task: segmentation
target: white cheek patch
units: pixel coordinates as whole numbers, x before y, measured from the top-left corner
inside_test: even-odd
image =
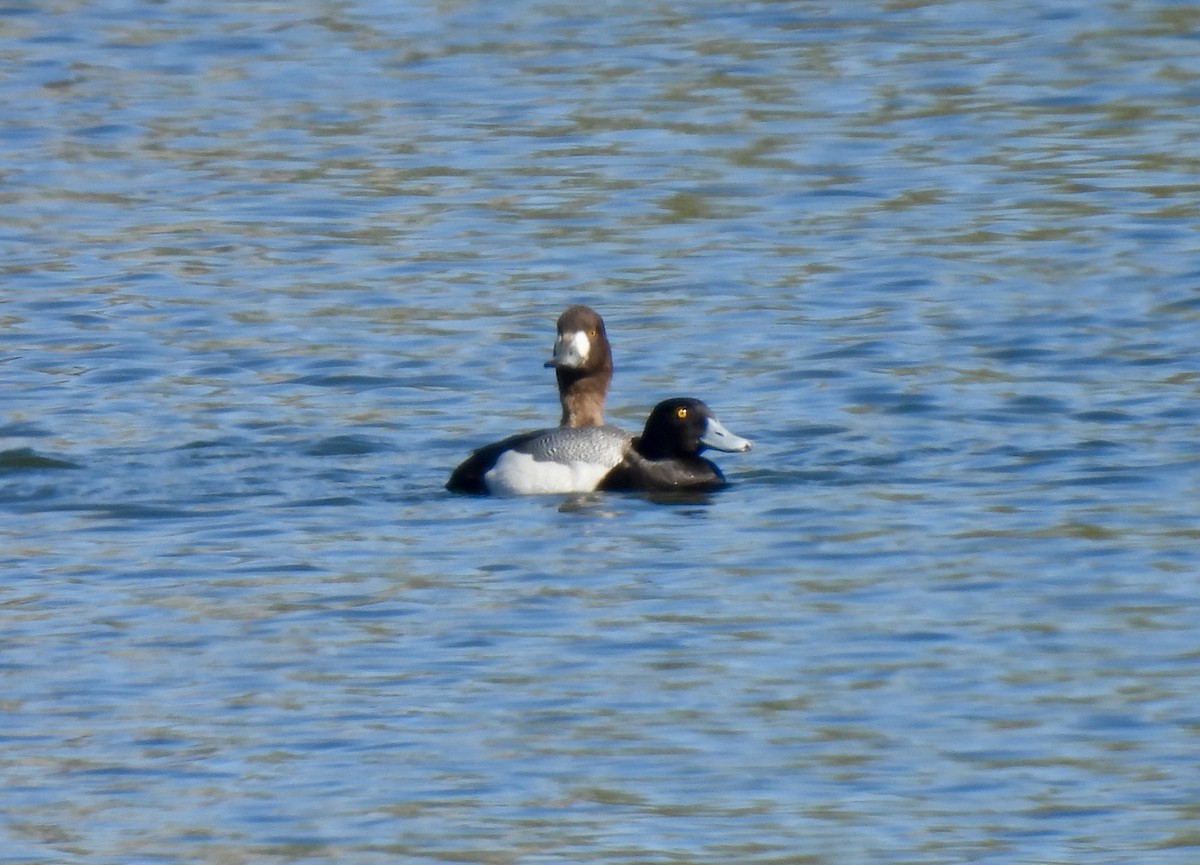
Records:
[[[484,475],[484,480],[490,492],[497,495],[558,494],[593,491],[602,478],[609,472],[611,466],[600,463],[575,461],[567,462],[537,461],[531,455],[507,450],[497,461],[495,466]]]
[[[573,352],[579,357],[581,362],[586,361],[590,353],[590,341],[586,333],[582,331],[577,331],[573,336],[571,342]]]
[[[555,353],[555,359],[558,365],[569,367],[577,367],[586,362],[590,352],[590,341],[586,333],[581,330],[570,334],[563,334],[556,340]]]

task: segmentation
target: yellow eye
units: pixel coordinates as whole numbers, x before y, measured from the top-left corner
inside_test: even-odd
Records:
[[[588,336],[591,338],[595,338],[597,331],[594,329],[592,329],[588,331]]]
[[[686,407],[680,407],[676,409],[676,414],[679,419],[687,419],[688,411]]]

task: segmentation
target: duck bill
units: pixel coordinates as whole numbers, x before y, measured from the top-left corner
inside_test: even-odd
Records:
[[[581,367],[587,360],[591,346],[587,334],[581,331],[560,334],[555,341],[553,358],[545,362],[544,366],[557,368],[574,369]]]
[[[751,449],[752,443],[748,440],[732,433],[713,417],[709,417],[706,422],[705,430],[700,439],[701,444],[712,449],[727,452],[744,452]]]

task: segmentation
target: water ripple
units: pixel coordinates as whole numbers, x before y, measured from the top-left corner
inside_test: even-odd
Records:
[[[463,862],[1192,862],[1197,533],[1196,194],[1197,14],[1187,5],[1155,4],[736,4],[388,4],[357,0],[334,7],[82,4],[70,12],[10,3],[0,117],[3,412],[0,416],[0,606],[5,612],[2,858],[14,862],[218,861]],[[717,495],[476,500],[444,493],[446,474],[472,446],[558,418],[548,355],[556,314],[577,301],[604,312],[617,355],[609,418],[634,430],[658,398],[694,392],[757,445],[751,454],[714,456],[734,484]]]

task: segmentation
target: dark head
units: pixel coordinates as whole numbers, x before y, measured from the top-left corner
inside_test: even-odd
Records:
[[[732,433],[723,426],[703,402],[690,398],[675,398],[662,401],[653,409],[635,446],[640,454],[650,460],[657,460],[697,456],[706,448],[730,452],[743,452],[751,449],[751,442]]]
[[[553,357],[544,365],[555,368],[559,392],[563,410],[560,425],[566,427],[602,425],[604,404],[613,369],[612,356],[603,321],[599,314],[587,306],[577,305],[570,307],[559,316]]]

